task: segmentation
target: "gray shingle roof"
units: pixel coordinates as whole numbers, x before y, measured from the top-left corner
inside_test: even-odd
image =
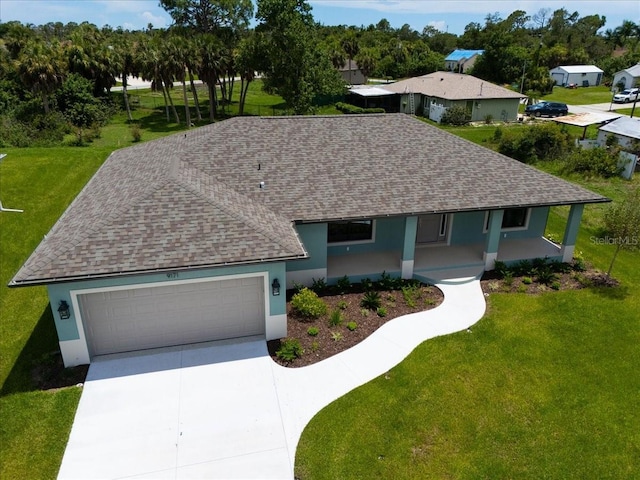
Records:
[[[452,100],[499,99],[511,98],[516,99],[525,98],[525,96],[516,92],[466,74],[439,71],[422,76],[415,77],[389,84],[381,85],[381,88],[400,94],[407,93],[418,93],[423,95]]]
[[[314,222],[345,218],[356,218],[502,208],[506,207],[600,202],[608,199],[400,113],[362,116],[239,117],[114,152],[66,211],[15,277],[12,284],[43,283],[88,277],[252,262],[302,257],[306,255],[291,222],[296,221]]]

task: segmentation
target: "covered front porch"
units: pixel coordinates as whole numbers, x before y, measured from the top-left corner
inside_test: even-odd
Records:
[[[472,273],[479,274],[485,270],[485,244],[478,243],[466,245],[436,245],[416,247],[413,263],[412,275],[430,278],[434,276],[442,278],[456,276],[468,276]],[[391,275],[409,277],[403,270],[402,252],[397,250],[337,255],[327,257],[327,278],[330,283],[346,275],[355,282],[365,278],[376,279],[383,271]],[[507,262],[545,258],[555,260],[562,260],[563,248],[543,237],[522,239],[505,239],[500,242],[496,260]]]

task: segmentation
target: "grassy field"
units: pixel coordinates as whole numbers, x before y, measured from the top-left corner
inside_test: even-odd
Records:
[[[640,286],[638,253],[622,252],[613,273],[624,282],[621,288],[611,291],[589,290],[531,297],[491,295],[488,315],[468,334],[455,335],[424,344],[392,372],[390,380],[377,379],[322,411],[304,433],[299,451],[297,469],[303,479],[328,478],[476,478],[480,477],[557,478],[608,478],[630,478],[629,468],[639,469],[638,370],[638,295],[631,294]],[[33,384],[33,368],[54,360],[58,346],[45,287],[9,289],[7,283],[80,190],[114,149],[132,145],[131,127],[121,112],[94,142],[84,147],[3,149],[8,155],[0,164],[0,195],[5,207],[25,209],[24,213],[0,213],[0,478],[48,479],[56,476],[81,392],[78,387],[41,391]],[[165,122],[162,103],[143,90],[133,113],[142,130],[143,142],[184,129],[184,125]],[[588,238],[597,231],[605,207],[589,206],[585,215],[577,249],[601,268],[607,267],[612,248],[593,245]],[[574,179],[617,200],[629,186],[628,182]],[[283,103],[281,98],[262,94],[258,83],[252,86],[253,104],[270,110]],[[453,131],[480,143],[494,134],[494,126]],[[560,235],[568,210],[555,207],[548,228]],[[569,472],[574,456],[582,465]],[[541,166],[552,173],[556,164]],[[320,112],[333,113],[332,106]]]
[[[552,93],[544,96],[542,99],[552,101],[556,101],[566,103],[570,105],[583,105],[605,103],[611,102],[613,94],[608,87],[604,86],[581,87],[574,89],[570,89],[559,86],[555,86]]]

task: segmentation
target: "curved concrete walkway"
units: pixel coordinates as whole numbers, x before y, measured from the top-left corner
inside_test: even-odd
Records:
[[[435,283],[445,295],[443,303],[434,309],[397,318],[388,322],[361,343],[335,356],[313,365],[301,368],[285,368],[273,362],[262,337],[174,347],[98,357],[91,364],[58,476],[59,479],[186,479],[190,478],[225,479],[293,479],[296,448],[303,430],[314,415],[337,398],[384,373],[402,361],[414,348],[427,339],[466,329],[479,320],[485,312],[485,300],[477,278],[446,280]]]
[[[306,425],[320,410],[341,396],[383,374],[398,364],[425,340],[467,329],[481,319],[485,312],[486,304],[479,280],[471,278],[457,282],[450,281],[435,284],[444,294],[444,302],[437,308],[400,317],[385,324],[361,343],[324,361],[303,368],[286,368],[274,363],[273,369],[292,470],[292,479],[297,444]]]

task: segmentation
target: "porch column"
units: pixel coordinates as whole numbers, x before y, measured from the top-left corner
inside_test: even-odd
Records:
[[[483,255],[483,259],[485,263],[485,270],[490,270],[494,269],[496,260],[498,255],[498,249],[503,218],[504,210],[495,210],[489,212],[489,216],[488,229],[486,237],[485,248]]]
[[[402,262],[401,269],[401,277],[404,279],[409,279],[413,278],[414,263],[415,249],[418,219],[417,216],[405,217],[405,228],[401,262]]]
[[[562,262],[570,262],[573,258],[574,250],[582,215],[584,208],[584,204],[575,204],[571,206],[562,244]]]

